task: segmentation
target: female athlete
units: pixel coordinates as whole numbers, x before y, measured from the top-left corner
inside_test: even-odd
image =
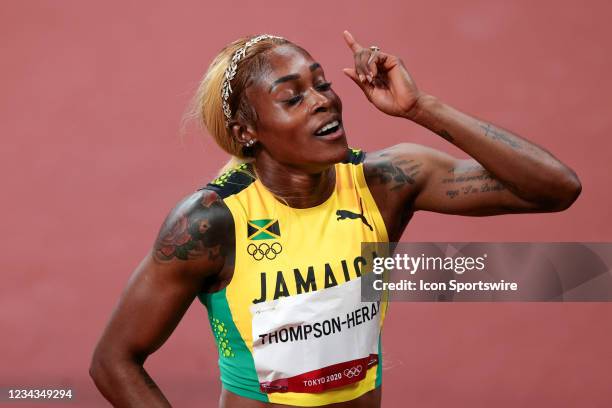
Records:
[[[267,35],[240,39],[226,46],[212,62],[199,88],[195,110],[220,147],[234,157],[217,178],[180,201],[168,215],[154,245],[133,274],[94,352],[90,372],[101,393],[115,406],[164,407],[170,404],[142,365],[164,343],[196,296],[206,308],[218,348],[222,387],[220,401],[221,407],[307,406],[379,407],[381,403],[381,329],[385,311],[382,302],[361,302],[359,286],[366,261],[359,243],[397,241],[417,210],[473,216],[560,211],[570,207],[582,189],[575,173],[545,150],[504,129],[461,112],[417,88],[401,59],[374,47],[363,47],[346,31],[343,36],[354,57],[354,67],[343,70],[375,107],[386,114],[417,122],[472,157],[465,161],[425,146],[405,142],[368,154],[347,144],[340,99],[326,79],[323,68],[307,51],[283,38]]]

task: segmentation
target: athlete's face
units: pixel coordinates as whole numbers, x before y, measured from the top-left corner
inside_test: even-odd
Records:
[[[275,47],[267,55],[271,69],[260,77],[247,90],[247,97],[257,113],[257,121],[254,132],[254,136],[271,157],[281,163],[312,170],[319,170],[327,165],[341,161],[345,158],[347,146],[346,136],[342,124],[342,105],[339,97],[332,89],[324,74],[323,68],[306,53],[289,45]],[[321,134],[317,134],[324,126],[330,124],[330,128]]]

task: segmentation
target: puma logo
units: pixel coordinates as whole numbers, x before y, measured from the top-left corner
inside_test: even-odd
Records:
[[[362,201],[360,197],[360,212],[359,214],[348,210],[344,210],[340,209],[336,211],[337,219],[337,221],[345,219],[361,219],[362,223],[363,222],[372,232],[373,230],[372,226],[368,223],[367,219],[364,217],[363,212]]]

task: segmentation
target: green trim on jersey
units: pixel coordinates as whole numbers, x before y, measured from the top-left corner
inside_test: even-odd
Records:
[[[259,382],[251,352],[246,345],[234,323],[226,296],[226,288],[211,294],[203,294],[197,295],[203,305],[207,307],[209,320],[219,352],[219,365],[223,387],[240,396],[265,402],[270,402],[266,393],[253,391],[259,389]],[[224,376],[223,373],[232,373],[231,376]]]
[[[378,360],[376,376],[375,387],[377,388],[381,386],[382,382],[382,366],[383,362],[382,345],[382,334],[383,333],[379,334],[378,353]]]

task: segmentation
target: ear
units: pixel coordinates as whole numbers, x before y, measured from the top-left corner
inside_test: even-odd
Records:
[[[257,134],[255,130],[249,125],[244,124],[237,121],[233,121],[229,123],[230,132],[235,141],[244,146],[251,140],[255,141],[257,138]]]

